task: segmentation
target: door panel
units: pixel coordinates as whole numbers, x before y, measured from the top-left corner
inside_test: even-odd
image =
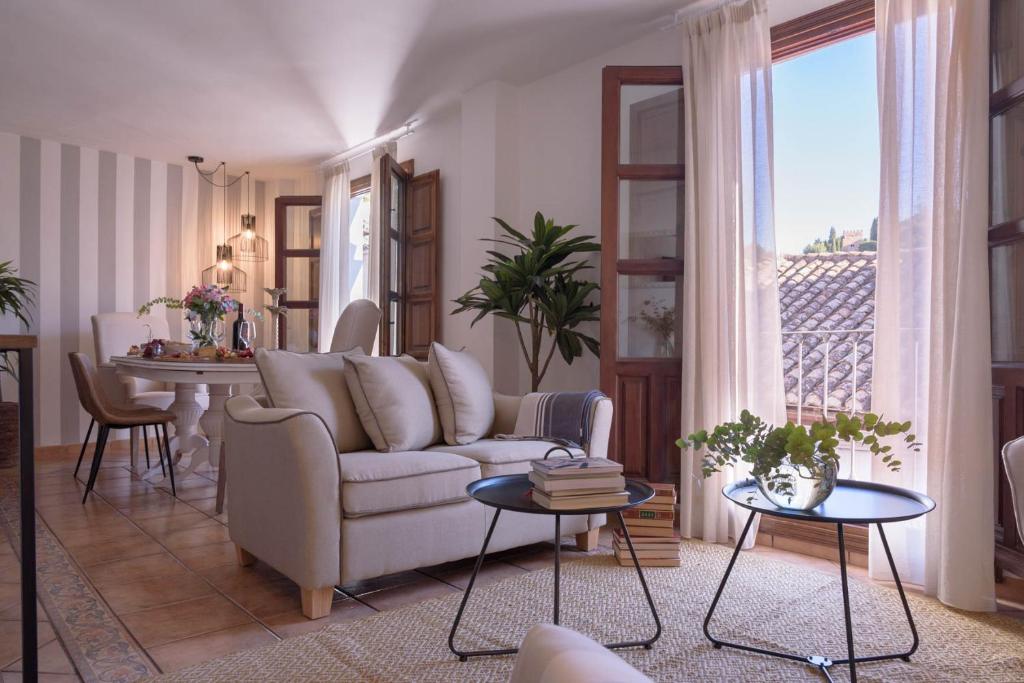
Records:
[[[606,67],[603,72],[602,163],[601,388],[616,401],[610,457],[622,462],[628,475],[666,482],[679,474],[679,449],[673,444],[680,431],[681,344],[677,306],[681,304],[684,170],[682,166],[682,79],[679,67]]]
[[[440,228],[440,176],[437,170],[414,177],[408,187],[407,231],[405,243],[406,262],[405,273],[405,305],[404,352],[420,359],[427,359],[430,342],[440,340],[440,286],[439,282]]]

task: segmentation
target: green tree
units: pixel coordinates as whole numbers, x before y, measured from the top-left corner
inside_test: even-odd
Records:
[[[872,222],[869,232],[869,240],[877,243],[878,237],[878,219],[879,218],[875,217]]]
[[[825,243],[820,238],[816,238],[814,242],[804,247],[803,252],[805,254],[811,254],[826,253],[828,250]]]

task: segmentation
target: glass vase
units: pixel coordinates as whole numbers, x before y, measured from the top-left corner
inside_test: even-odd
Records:
[[[793,465],[787,462],[772,471],[772,475],[788,475],[791,485],[789,489],[779,492],[777,485],[775,490],[769,490],[767,482],[757,476],[756,481],[762,495],[779,508],[805,511],[814,509],[828,498],[836,487],[838,472],[834,465],[819,461],[814,468]]]
[[[198,318],[191,321],[190,326],[190,334],[193,344],[193,351],[201,348],[217,346],[216,335],[216,326],[219,319],[213,318]]]

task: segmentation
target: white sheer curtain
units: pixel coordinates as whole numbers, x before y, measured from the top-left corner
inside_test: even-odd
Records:
[[[323,208],[321,232],[319,300],[318,316],[319,322],[318,346],[321,353],[330,349],[334,328],[344,306],[348,303],[350,268],[349,239],[349,220],[350,188],[349,167],[346,161],[326,170],[324,179]]]
[[[382,307],[380,300],[380,258],[382,227],[380,223],[380,189],[381,185],[380,172],[380,159],[387,155],[395,158],[397,154],[397,144],[394,140],[375,147],[372,152],[370,210],[370,229],[367,271],[367,298]]]
[[[881,179],[873,407],[891,419],[911,420],[923,447],[918,454],[902,453],[902,472],[889,474],[881,463],[873,463],[872,479],[924,491],[937,501],[937,509],[919,522],[888,525],[886,530],[902,579],[924,584],[926,592],[957,608],[980,611],[994,609],[993,462],[987,244],[988,112],[988,3],[951,0],[878,0],[876,12],[881,148]],[[887,578],[890,572],[876,532],[872,531],[869,562],[872,576]]]
[[[785,421],[779,305],[773,217],[773,191],[770,36],[764,0],[749,0],[730,4],[685,22],[683,58],[685,154],[685,234],[682,316],[682,434],[737,418],[745,408],[773,423]],[[721,496],[721,487],[743,474],[730,470],[701,482],[700,457],[684,451],[680,491],[681,532],[688,537],[699,536],[710,542],[725,542],[747,518]],[[746,546],[752,545],[756,534],[750,533]]]

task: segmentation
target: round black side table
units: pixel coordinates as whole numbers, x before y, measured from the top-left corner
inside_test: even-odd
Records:
[[[936,507],[934,501],[927,496],[905,489],[881,484],[840,479],[833,493],[819,506],[807,511],[778,508],[761,494],[753,478],[728,485],[722,491],[723,495],[736,504],[751,511],[703,625],[704,634],[717,649],[728,647],[809,664],[819,669],[829,681],[834,681],[828,669],[835,665],[849,664],[851,682],[857,681],[856,664],[896,659],[908,661],[919,645],[918,633],[885,534],[882,524],[910,520],[928,513]],[[735,564],[741,548],[757,513],[801,521],[835,523],[837,528],[840,559],[841,580],[848,653],[847,658],[835,659],[819,655],[803,656],[723,641],[714,637],[709,630],[709,624]],[[848,583],[844,533],[844,524],[873,524],[877,527],[908,622],[913,639],[910,649],[906,652],[859,658],[855,656]]]
[[[484,540],[483,545],[453,624],[448,641],[449,649],[463,661],[467,661],[469,657],[515,654],[518,648],[465,651],[459,650],[455,645],[455,636],[478,574],[484,560],[491,537],[503,510],[532,514],[555,515],[555,535],[553,624],[560,624],[560,519],[564,515],[616,514],[622,527],[638,576],[656,626],[655,634],[648,639],[618,642],[604,645],[610,649],[641,646],[649,650],[662,633],[662,626],[621,512],[648,501],[654,496],[654,490],[646,484],[627,479],[626,490],[629,494],[627,503],[617,506],[566,511],[548,509],[535,503],[531,496],[532,486],[527,474],[516,474],[491,477],[475,481],[467,486],[467,493],[476,500],[495,509],[495,513]]]

